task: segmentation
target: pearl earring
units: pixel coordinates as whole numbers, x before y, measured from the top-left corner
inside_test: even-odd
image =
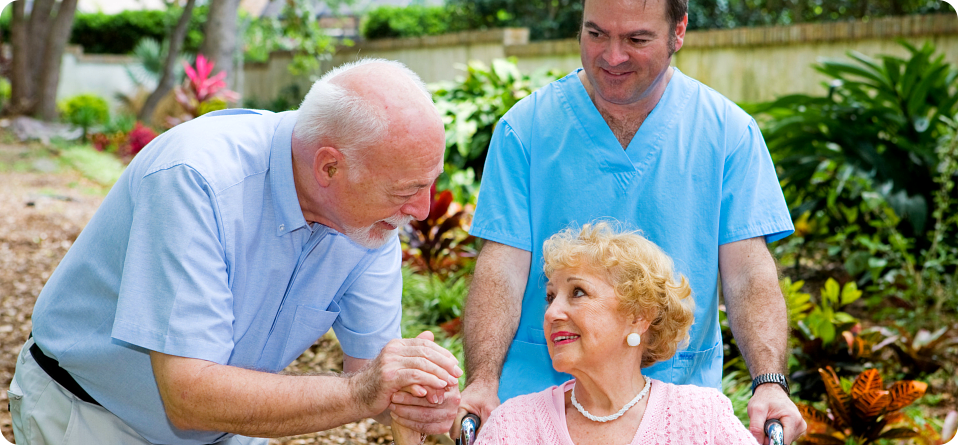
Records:
[[[629,346],[633,347],[638,346],[641,342],[641,338],[639,334],[637,333],[630,333],[627,337],[627,342]]]

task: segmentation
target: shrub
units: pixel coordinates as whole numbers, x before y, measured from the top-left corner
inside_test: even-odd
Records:
[[[481,171],[494,128],[499,119],[520,100],[542,86],[560,77],[557,71],[539,71],[529,75],[522,74],[517,67],[515,58],[493,60],[491,68],[475,60],[465,67],[466,76],[453,82],[443,82],[434,86],[433,97],[445,123],[447,149],[445,161],[456,170],[474,170],[476,179],[481,179]]]
[[[884,306],[875,314],[923,318],[934,324],[933,315],[958,297],[958,220],[953,209],[958,202],[958,148],[954,118],[958,113],[958,69],[945,61],[928,42],[920,48],[901,42],[909,57],[880,56],[876,59],[850,52],[851,62],[827,61],[814,68],[830,77],[827,96],[791,95],[756,107],[751,111],[764,114],[763,133],[779,169],[782,185],[796,225],[796,236],[778,249],[792,260],[796,269],[807,267],[826,269],[840,265],[873,296],[866,300],[873,310],[878,305]],[[914,311],[923,306],[933,307],[935,311]]]
[[[105,151],[116,154],[126,163],[157,136],[157,132],[138,121],[134,116],[121,114],[105,125],[102,131],[88,136],[96,151]]]
[[[933,180],[940,161],[935,149],[946,125],[945,118],[958,114],[958,71],[946,62],[943,55],[934,56],[935,48],[928,42],[920,49],[901,41],[911,54],[908,59],[882,55],[876,60],[855,52],[848,53],[854,62],[826,61],[814,68],[832,79],[826,96],[789,95],[758,107],[752,111],[769,114],[770,118],[763,129],[767,143],[781,170],[782,184],[792,203],[800,203],[791,210],[796,219],[807,213],[829,213],[829,207],[842,200],[841,192],[845,181],[854,176],[862,177],[872,182],[873,191],[881,194],[899,218],[906,220],[909,226],[904,233],[909,236],[923,235],[930,214],[933,195],[937,188]],[[920,239],[914,252],[929,245]],[[834,214],[835,219],[840,221],[844,215]],[[829,193],[836,186],[838,196]]]
[[[361,25],[361,35],[367,39],[413,37],[429,35],[437,35],[464,30],[465,21],[460,17],[456,17],[453,10],[443,6],[410,5],[406,7],[382,6],[372,10],[363,18]]]
[[[172,8],[167,10],[126,10],[117,14],[91,13],[78,12],[75,17],[69,43],[81,45],[86,53],[126,54],[131,52],[141,39],[150,38],[162,42],[177,21],[182,10],[181,8]],[[208,14],[208,7],[204,5],[194,8],[184,43],[184,49],[188,52],[196,52],[203,40],[202,28]]]
[[[109,105],[106,100],[94,94],[81,94],[65,100],[60,104],[60,110],[63,117],[66,121],[83,130],[83,138],[86,139],[88,131],[91,127],[107,123],[109,119]]]
[[[157,137],[157,133],[150,128],[145,126],[140,122],[136,122],[134,127],[127,136],[128,138],[128,151],[131,156],[135,156],[137,154],[148,144]]]
[[[3,77],[0,77],[0,110],[4,107],[11,96],[12,91],[12,87],[10,81]]]
[[[279,95],[271,100],[261,100],[247,96],[243,98],[243,108],[268,110],[275,112],[281,112],[298,109],[304,97],[299,84],[290,84],[280,90]]]

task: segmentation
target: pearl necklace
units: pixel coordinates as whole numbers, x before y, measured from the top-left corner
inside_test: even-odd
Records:
[[[608,422],[617,419],[623,415],[632,407],[645,397],[648,393],[650,389],[650,384],[651,380],[648,376],[644,376],[645,381],[645,385],[642,391],[633,399],[620,410],[616,413],[611,415],[601,417],[593,415],[586,410],[577,400],[575,394],[575,384],[573,384],[571,399],[574,406],[581,414],[590,420],[597,422]]]

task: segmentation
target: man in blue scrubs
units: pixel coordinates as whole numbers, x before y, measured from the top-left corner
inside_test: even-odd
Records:
[[[728,99],[671,67],[672,54],[682,47],[687,21],[687,0],[585,0],[580,40],[582,68],[528,96],[509,111],[497,125],[489,150],[471,234],[485,239],[465,309],[464,334],[469,383],[463,394],[462,409],[486,417],[500,402],[520,394],[533,393],[572,378],[553,371],[543,335],[543,316],[546,308],[542,262],[542,241],[571,224],[582,224],[601,218],[613,218],[641,231],[673,257],[677,270],[690,280],[697,306],[689,344],[671,359],[646,369],[649,376],[667,382],[720,388],[723,358],[716,278],[721,275],[725,301],[734,334],[755,379],[755,391],[749,405],[752,431],[761,441],[765,419],[781,418],[789,442],[805,430],[804,422],[788,395],[786,379],[787,310],[778,285],[776,267],[766,245],[794,231],[771,159],[755,121]],[[605,412],[598,407],[584,407],[599,416],[614,413],[620,406]]]
[[[299,111],[276,114],[249,110],[229,110],[204,116],[165,132],[134,159],[44,287],[33,313],[33,336],[21,352],[9,394],[17,444],[112,444],[264,444],[271,437],[319,431],[374,416],[388,424],[390,417],[412,429],[432,434],[448,430],[459,402],[456,358],[432,342],[431,334],[400,340],[401,252],[395,230],[413,218],[424,219],[429,212],[429,188],[442,169],[445,145],[442,121],[419,77],[396,62],[369,60],[334,70],[315,83]],[[345,354],[343,375],[290,376],[278,374],[332,326]],[[426,399],[411,405],[397,405],[390,401],[401,390]]]

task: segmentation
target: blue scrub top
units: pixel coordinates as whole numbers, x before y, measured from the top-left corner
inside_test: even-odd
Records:
[[[723,244],[764,235],[768,243],[783,238],[794,230],[769,153],[755,121],[728,99],[676,69],[662,97],[624,151],[574,72],[518,102],[498,123],[490,145],[471,234],[532,252],[532,264],[526,287],[518,330],[509,350],[500,381],[499,397],[502,401],[560,384],[571,377],[553,370],[543,332],[546,280],[543,274],[542,249],[544,240],[573,223],[580,225],[599,219],[614,219],[640,231],[673,258],[677,272],[689,278],[696,304],[690,343],[669,360],[655,364],[642,372],[665,382],[720,388],[723,352],[718,313],[718,247]]]
[[[292,174],[291,139],[297,112],[277,113],[244,110],[231,110],[204,116],[165,132],[138,154],[120,178],[42,290],[33,313],[35,340],[44,352],[58,360],[90,395],[152,443],[209,444],[230,436],[221,432],[179,430],[168,423],[148,358],[150,350],[266,372],[280,372],[332,327],[346,355],[362,359],[373,359],[389,340],[400,337],[401,255],[398,239],[377,250],[365,249],[327,226],[306,223],[297,197]]]

